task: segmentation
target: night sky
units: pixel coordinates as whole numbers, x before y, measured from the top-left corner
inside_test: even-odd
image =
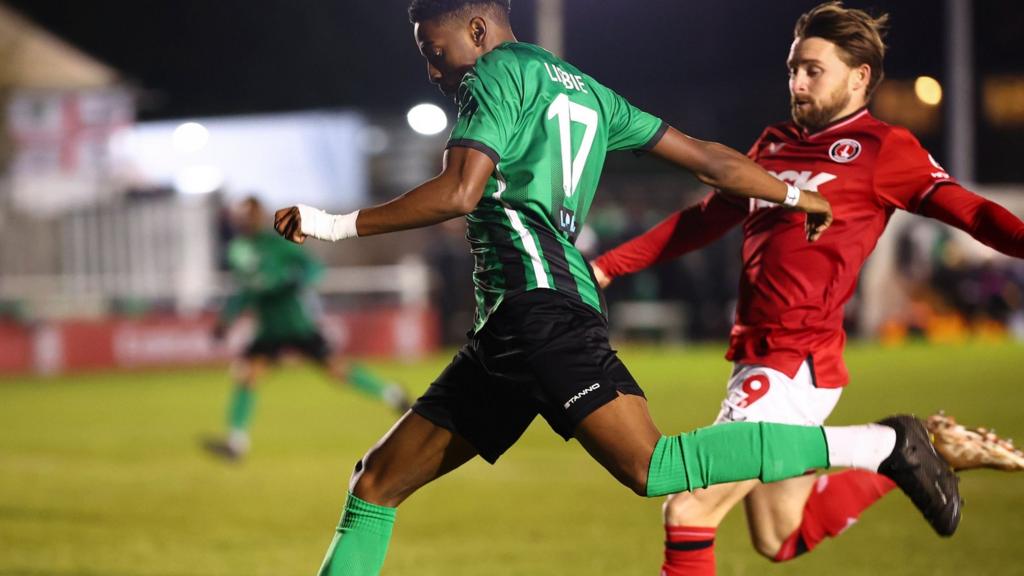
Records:
[[[419,101],[445,102],[426,81],[425,65],[416,49],[406,14],[407,0],[190,0],[113,1],[9,0],[11,4],[38,23],[115,68],[143,92],[142,118],[185,117],[320,108],[356,107],[382,113],[402,112]],[[694,135],[717,139],[744,149],[765,124],[787,117],[786,57],[796,17],[817,2],[808,0],[685,2],[680,0],[567,0],[566,58],[634,102]],[[885,70],[890,78],[911,78],[923,73],[943,78],[943,2],[936,0],[877,0],[873,2],[849,1],[846,5],[890,12],[894,20]],[[987,0],[977,15],[979,65],[982,69],[1024,71],[1024,50],[1018,36],[1024,28],[1024,1]],[[521,41],[534,41],[534,0],[513,0],[513,24]]]

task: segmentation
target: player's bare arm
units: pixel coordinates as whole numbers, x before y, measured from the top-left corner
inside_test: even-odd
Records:
[[[807,235],[809,240],[816,241],[831,224],[833,219],[830,203],[818,193],[806,190],[797,191],[769,174],[746,156],[724,145],[699,140],[688,136],[670,127],[652,150],[655,155],[694,173],[700,181],[734,196],[759,199],[787,205],[807,213]]]
[[[474,149],[454,145],[445,153],[444,168],[439,175],[390,202],[345,215],[332,215],[307,207],[295,206],[278,210],[275,215],[275,228],[279,234],[296,243],[303,243],[308,235],[324,240],[337,240],[354,236],[368,236],[428,226],[468,214],[475,208],[483,193],[487,181],[496,166],[487,155]],[[303,212],[308,217],[304,221]]]

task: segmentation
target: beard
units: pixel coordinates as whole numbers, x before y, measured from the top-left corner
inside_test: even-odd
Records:
[[[803,97],[791,96],[791,115],[794,122],[799,126],[813,132],[820,130],[829,124],[850,102],[852,96],[843,83],[830,96],[828,100],[819,104],[809,97]],[[809,103],[810,105],[802,109],[796,105],[800,103]]]

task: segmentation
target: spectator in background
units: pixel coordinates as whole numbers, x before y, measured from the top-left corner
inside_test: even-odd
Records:
[[[910,303],[891,316],[882,327],[883,340],[891,343],[901,341],[911,335],[925,337],[932,342],[959,341],[971,336],[1003,338],[1008,335],[1021,338],[1021,321],[1024,317],[1024,276],[1021,262],[1007,259],[972,256],[970,250],[947,231],[922,223],[903,232],[899,239],[897,254],[898,283],[905,286]]]

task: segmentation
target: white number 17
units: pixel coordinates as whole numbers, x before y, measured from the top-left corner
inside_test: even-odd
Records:
[[[571,198],[575,192],[578,185],[596,134],[598,121],[598,113],[594,110],[583,105],[570,101],[569,96],[563,93],[557,96],[550,105],[547,111],[547,119],[550,120],[557,117],[559,126],[563,177],[563,190],[566,198]],[[577,122],[585,125],[585,131],[577,155],[572,159],[571,142],[571,122]]]

